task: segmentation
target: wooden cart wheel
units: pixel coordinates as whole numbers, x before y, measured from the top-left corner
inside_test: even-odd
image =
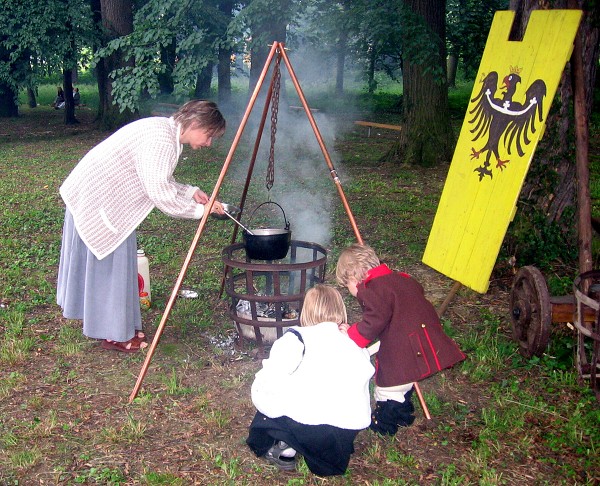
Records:
[[[541,356],[546,349],[548,344],[552,320],[552,310],[547,285],[541,272],[535,266],[525,266],[519,270],[513,282],[510,295],[510,304],[512,323],[513,337],[519,344],[519,353],[528,359],[534,356]]]

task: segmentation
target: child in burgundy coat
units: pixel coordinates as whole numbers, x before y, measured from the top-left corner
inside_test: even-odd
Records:
[[[436,311],[431,303],[425,298],[423,287],[408,274],[393,271],[381,263],[374,250],[366,245],[354,244],[342,251],[337,264],[336,275],[338,283],[348,288],[349,292],[358,299],[363,312],[362,320],[352,325],[339,326],[361,347],[365,347],[374,340],[379,339],[380,347],[377,355],[374,396],[376,401],[376,407],[372,414],[371,429],[384,435],[394,435],[400,426],[410,426],[414,420],[414,408],[411,401],[414,383],[455,364],[466,358],[455,342],[445,334]]]

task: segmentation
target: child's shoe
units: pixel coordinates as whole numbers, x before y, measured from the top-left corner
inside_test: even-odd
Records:
[[[414,411],[414,407],[410,399],[409,393],[406,393],[404,402],[398,402],[393,400],[377,401],[376,407],[372,414],[372,419],[370,427],[372,430],[383,435],[395,435],[399,426],[406,427],[411,425],[415,421]]]
[[[279,469],[287,471],[296,469],[296,451],[292,448],[282,441],[278,441],[271,447],[263,457],[269,462],[276,465]]]

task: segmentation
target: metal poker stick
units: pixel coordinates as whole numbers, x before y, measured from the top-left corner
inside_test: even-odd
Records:
[[[289,59],[284,49],[282,47],[281,54],[288,69],[291,78],[298,93],[300,100],[309,120],[326,161],[330,169],[330,173],[336,186],[359,244],[363,244],[363,240],[360,233],[354,217],[346,198],[340,181],[336,171],[320,133],[315,120],[300,86]],[[416,392],[423,411],[427,419],[432,419],[418,383],[414,382],[414,388]]]
[[[151,360],[161,336],[192,258],[197,245],[215,201],[240,139],[267,73],[268,66],[277,48],[277,43],[274,43],[267,60],[250,100],[224,164],[212,194],[208,202],[205,206],[205,211],[202,217],[179,274],[152,342],[150,346],[135,385],[129,397],[129,404],[135,399],[138,393],[149,366]]]

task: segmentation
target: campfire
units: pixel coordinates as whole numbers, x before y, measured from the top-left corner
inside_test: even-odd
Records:
[[[244,348],[244,339],[255,341],[258,347],[258,352],[261,357],[266,357],[265,345],[273,343],[288,327],[298,325],[303,302],[306,291],[315,285],[324,281],[326,269],[327,252],[325,248],[315,243],[295,240],[291,240],[289,250],[284,258],[277,260],[253,260],[248,257],[246,247],[242,242],[225,247],[223,253],[225,280],[225,291],[230,299],[229,312],[238,332],[238,345]]]

